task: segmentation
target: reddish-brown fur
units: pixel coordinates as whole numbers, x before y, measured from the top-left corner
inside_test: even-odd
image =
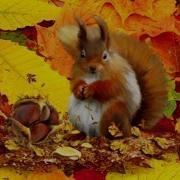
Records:
[[[138,121],[144,119],[144,129],[151,129],[158,121],[162,117],[163,109],[166,103],[167,94],[164,71],[159,59],[148,46],[129,37],[129,36],[116,33],[108,33],[106,28],[103,23],[104,32],[105,30],[106,39],[93,38],[93,34],[100,30],[97,28],[91,28],[87,29],[88,33],[88,40],[76,39],[72,42],[69,43],[70,54],[76,59],[72,71],[71,90],[77,98],[82,99],[93,98],[100,102],[108,104],[108,107],[102,116],[100,124],[100,131],[102,135],[108,135],[108,127],[113,120],[122,130],[125,135],[130,135],[130,130],[131,124],[136,124],[140,122]],[[115,61],[110,66],[102,61],[102,54],[105,49],[110,49],[117,53],[125,59],[135,72],[141,90],[142,98],[141,107],[136,116],[132,117],[130,112],[128,111],[128,107],[129,95],[125,88],[125,81],[123,73],[127,73],[123,68],[121,72],[121,65]],[[87,84],[83,79],[86,72],[88,72],[90,67],[95,67],[101,74],[101,79],[90,84]],[[77,57],[83,47],[87,54],[86,60],[77,60]],[[65,45],[68,52],[68,43],[62,41]],[[84,27],[80,24],[80,29]],[[85,37],[85,33],[80,37]],[[80,32],[84,33],[84,31]]]

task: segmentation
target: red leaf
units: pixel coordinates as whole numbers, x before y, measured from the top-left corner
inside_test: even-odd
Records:
[[[75,171],[74,174],[74,178],[77,180],[105,180],[106,173],[99,172],[94,170],[86,169],[81,169],[83,170]]]
[[[37,40],[37,34],[36,30],[34,26],[32,27],[26,26],[28,27],[26,27],[22,29],[22,33],[29,39],[35,41]]]
[[[153,129],[152,131],[155,132],[162,134],[162,133],[169,132],[174,132],[175,130],[175,126],[173,120],[168,119],[166,118],[162,118],[159,122]]]
[[[9,104],[8,100],[6,95],[4,95],[0,94],[0,111],[1,111],[7,116],[9,116],[11,112],[12,107],[13,106]]]
[[[178,74],[176,73],[180,72],[180,60],[179,62],[180,56],[180,36],[179,36],[172,32],[166,32],[152,38],[151,37],[152,45],[154,48],[154,49],[161,57],[165,67],[166,67],[167,72],[168,72],[173,75]]]

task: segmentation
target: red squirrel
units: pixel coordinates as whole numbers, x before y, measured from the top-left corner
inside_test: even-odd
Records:
[[[164,107],[165,107],[167,98],[167,90],[164,70],[158,56],[144,43],[138,41],[127,35],[115,32],[109,32],[106,22],[98,16],[94,16],[95,19],[98,25],[91,27],[86,27],[84,23],[81,19],[77,19],[77,25],[66,25],[59,30],[58,36],[65,49],[74,59],[74,64],[72,70],[72,77],[70,84],[72,95],[70,98],[69,109],[69,114],[71,122],[80,130],[91,136],[109,136],[108,129],[112,122],[116,124],[126,137],[131,135],[131,126],[140,123],[139,120],[143,120],[143,129],[152,129],[162,116]]]

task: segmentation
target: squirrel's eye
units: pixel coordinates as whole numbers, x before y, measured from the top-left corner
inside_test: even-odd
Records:
[[[86,56],[86,53],[84,49],[82,49],[80,53],[80,57],[83,58],[87,57]]]
[[[109,53],[105,50],[102,55],[102,59],[106,62],[108,61],[109,57]]]

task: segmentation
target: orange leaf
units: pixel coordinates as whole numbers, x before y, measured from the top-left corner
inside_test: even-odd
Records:
[[[138,14],[142,16],[146,16],[154,20],[159,20],[169,16],[173,14],[174,11],[175,13],[176,7],[175,8],[176,1],[174,0],[165,0],[167,1],[161,0],[139,0],[132,1],[116,0],[112,0],[112,2],[114,6],[124,22],[128,16],[135,13],[136,14]]]
[[[112,6],[114,5],[110,3],[107,3],[103,4],[103,5],[99,14],[100,16],[101,14],[101,17],[105,19],[105,20],[108,24],[109,27],[111,31],[117,30],[122,27],[122,22],[121,17],[117,12],[114,6]]]
[[[63,75],[67,76],[70,74],[70,70],[72,66],[73,62],[72,59],[65,51],[58,40],[57,36],[56,35],[56,31],[54,31],[54,26],[49,28],[45,28],[40,26],[36,26],[36,29],[38,33],[37,37],[38,41],[39,49],[39,53],[46,57],[47,62],[50,64],[53,69],[58,70],[59,73]]]
[[[180,32],[175,25],[175,21],[177,24],[177,22],[174,16],[170,16],[162,19],[159,21],[155,21],[148,17],[139,15],[140,14],[132,14],[126,19],[124,25],[126,30],[131,32],[132,33],[136,34],[136,36],[140,36],[144,34],[147,34],[154,37],[164,32],[168,32],[166,31],[172,32],[176,32],[174,33],[180,34]]]
[[[27,180],[40,180],[38,179],[43,180],[50,180],[48,179],[53,180],[59,180],[57,179],[62,180],[74,180],[74,178],[72,176],[68,177],[61,171],[59,170],[54,170],[51,172],[46,173],[44,172],[33,172],[27,176]]]
[[[155,51],[161,56],[165,67],[167,71],[168,72],[173,75],[178,74],[180,71],[180,36],[179,36],[174,33],[169,32],[165,32],[156,37],[154,37],[151,39],[152,45]]]

